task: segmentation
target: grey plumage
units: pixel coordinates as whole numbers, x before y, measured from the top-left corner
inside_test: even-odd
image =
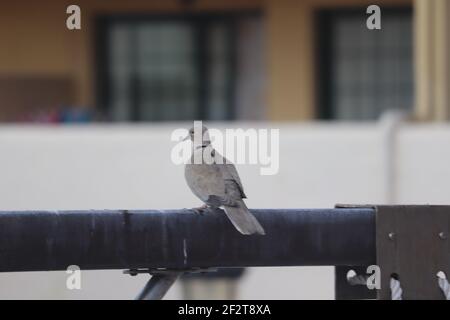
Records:
[[[237,171],[234,165],[212,148],[212,146],[207,135],[207,130],[204,126],[201,133],[205,134],[202,144],[196,144],[193,137],[193,129],[190,130],[190,137],[193,142],[193,152],[190,163],[186,164],[185,169],[185,177],[188,185],[193,193],[209,207],[223,207],[227,216],[238,231],[245,235],[256,234],[265,234],[264,230],[255,217],[250,213],[243,200],[246,196],[244,192],[242,184]],[[194,158],[200,159],[204,152],[209,152],[211,156],[215,161],[211,164],[203,162],[198,164],[194,163]]]

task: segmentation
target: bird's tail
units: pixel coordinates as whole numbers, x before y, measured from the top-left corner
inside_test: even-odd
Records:
[[[241,233],[245,235],[258,234],[265,235],[265,231],[253,214],[251,214],[243,201],[239,200],[240,201],[236,201],[236,206],[224,206],[224,211],[225,209],[226,214],[231,221],[235,228]]]

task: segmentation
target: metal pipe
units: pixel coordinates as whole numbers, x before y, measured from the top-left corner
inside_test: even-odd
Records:
[[[183,273],[171,273],[169,274],[157,274],[152,276],[143,289],[136,298],[136,300],[161,300],[179,277]]]
[[[176,210],[121,210],[0,212],[0,272],[25,271],[64,270],[70,265],[78,265],[82,270],[95,269],[117,269],[162,268],[185,270],[195,268],[223,267],[272,266],[368,265],[375,262],[375,210],[370,208],[338,208],[334,209],[265,209],[251,210],[266,230],[266,236],[245,236],[237,232],[221,210],[199,215],[188,209]]]

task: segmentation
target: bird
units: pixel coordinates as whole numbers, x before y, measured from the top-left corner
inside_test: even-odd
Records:
[[[196,138],[195,130],[200,130],[200,127],[194,127],[189,130],[189,134],[183,140],[191,140],[193,144],[193,151],[189,162],[185,164],[185,179],[190,189],[200,200],[204,202],[204,205],[198,208],[194,208],[195,212],[201,213],[205,210],[212,208],[213,209],[222,207],[235,228],[243,235],[250,235],[254,234],[265,235],[265,231],[254,215],[248,209],[243,199],[247,198],[244,192],[243,186],[237,171],[233,163],[218,153],[213,147],[210,140],[207,126],[201,125],[201,139]],[[201,159],[201,161],[196,162],[196,159]]]

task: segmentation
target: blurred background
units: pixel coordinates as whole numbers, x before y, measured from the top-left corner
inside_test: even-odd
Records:
[[[191,207],[200,205],[184,183],[183,168],[170,162],[170,134],[176,128],[192,126],[192,120],[204,120],[214,128],[280,128],[280,172],[273,176],[261,176],[256,165],[237,166],[249,197],[247,206],[255,208],[333,207],[337,203],[413,203],[450,204],[450,2],[446,0],[296,0],[128,0],[28,1],[19,0],[0,4],[0,210],[57,209],[161,209]],[[170,290],[167,298],[309,299],[334,299],[334,273],[331,267],[252,268],[220,278],[186,279]],[[82,290],[67,290],[65,272],[0,273],[0,298],[119,299],[133,298],[148,279],[144,276],[130,277],[118,271],[82,271]],[[381,9],[381,31],[366,28],[366,7],[376,3]],[[81,30],[68,30],[66,8],[73,3],[81,7]]]

